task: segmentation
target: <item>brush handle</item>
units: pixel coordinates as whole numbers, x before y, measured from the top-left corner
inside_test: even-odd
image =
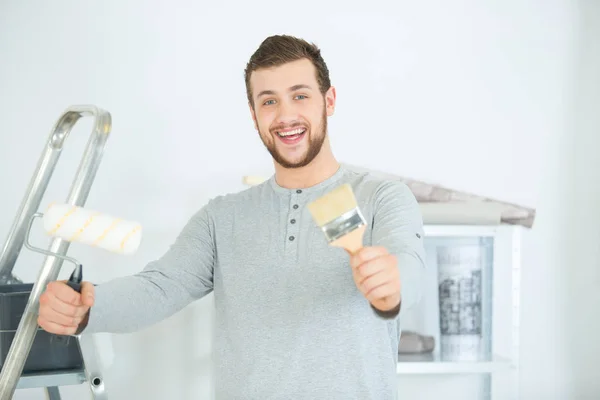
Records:
[[[366,228],[366,225],[362,225],[349,233],[331,242],[330,245],[336,247],[344,248],[351,255],[355,253],[360,250],[363,246],[363,239]]]

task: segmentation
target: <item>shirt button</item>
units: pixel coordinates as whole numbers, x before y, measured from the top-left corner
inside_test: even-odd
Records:
[[[302,194],[302,190],[298,189],[297,191],[296,189],[296,193],[300,194],[301,192]]]
[[[290,223],[291,221],[291,224],[293,224],[297,221],[295,219],[291,219]]]
[[[294,209],[298,209],[299,206],[296,204],[294,205],[293,206]]]
[[[292,241],[296,238],[294,236],[290,236],[289,239],[291,241]]]

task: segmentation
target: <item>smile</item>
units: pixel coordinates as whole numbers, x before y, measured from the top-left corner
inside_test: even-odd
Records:
[[[276,132],[279,137],[290,137],[300,135],[302,135],[307,130],[304,128],[298,128],[293,130],[287,131],[280,131]]]
[[[307,132],[307,128],[302,127],[294,129],[282,131],[276,131],[276,135],[279,139],[284,145],[295,145],[301,142]]]

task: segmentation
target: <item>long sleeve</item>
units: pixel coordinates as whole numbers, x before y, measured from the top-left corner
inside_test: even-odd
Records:
[[[425,269],[425,253],[423,241],[424,237],[422,215],[415,197],[406,184],[399,181],[392,181],[382,184],[375,195],[372,228],[372,245],[385,247],[389,252],[397,257],[401,283],[401,303],[400,312],[410,308],[418,302],[421,294],[422,277]],[[383,316],[390,317],[389,313],[379,313]]]
[[[213,290],[213,278],[215,251],[211,221],[207,204],[190,219],[174,242],[163,256],[151,262],[139,273],[129,276],[117,278],[95,286],[95,305],[90,309],[89,320],[82,333],[108,332],[113,333],[129,333],[150,326],[172,315],[195,300],[203,297]]]

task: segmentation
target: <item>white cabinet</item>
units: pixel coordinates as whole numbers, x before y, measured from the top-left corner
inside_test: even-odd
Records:
[[[425,243],[427,254],[427,270],[424,278],[422,298],[419,304],[404,314],[401,328],[436,338],[434,353],[414,355],[399,355],[398,372],[400,399],[472,399],[509,400],[518,398],[519,312],[520,253],[522,227],[509,225],[490,226],[444,225],[425,225]],[[458,294],[460,304],[453,302]]]

